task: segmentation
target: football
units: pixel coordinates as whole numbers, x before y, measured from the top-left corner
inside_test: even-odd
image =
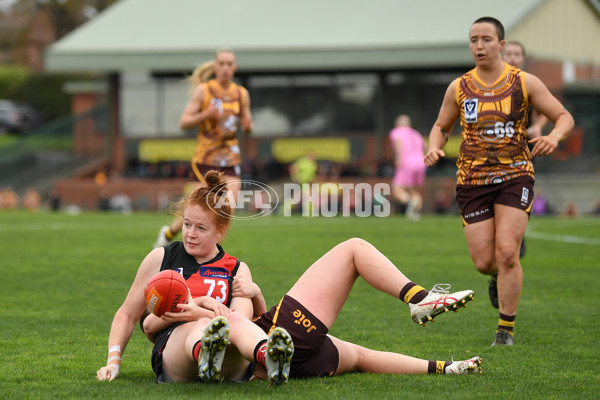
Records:
[[[181,274],[173,270],[164,270],[152,277],[148,282],[144,292],[146,303],[149,311],[159,317],[166,312],[179,312],[181,311],[176,304],[186,304],[188,297],[188,288],[185,280]]]

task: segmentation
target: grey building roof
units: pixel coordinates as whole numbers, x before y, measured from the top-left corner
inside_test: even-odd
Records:
[[[480,0],[376,0],[351,2],[346,0],[305,0],[298,2],[279,0],[232,0],[224,1],[192,0],[121,0],[101,14],[51,46],[46,55],[46,69],[50,71],[118,71],[133,70],[166,71],[187,70],[213,57],[216,49],[226,47],[236,51],[238,64],[246,71],[369,69],[465,65],[472,62],[468,47],[468,30],[474,19],[489,15],[500,19],[508,32],[519,24],[545,0],[505,0],[501,2]]]

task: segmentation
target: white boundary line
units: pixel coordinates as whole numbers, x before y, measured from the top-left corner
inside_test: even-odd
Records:
[[[579,237],[575,236],[565,235],[551,234],[539,232],[529,229],[526,232],[525,237],[543,240],[570,243],[590,245],[600,245],[600,239]]]

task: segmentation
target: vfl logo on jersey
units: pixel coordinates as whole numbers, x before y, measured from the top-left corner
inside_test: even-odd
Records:
[[[223,112],[223,100],[217,98],[213,98],[212,100],[211,98],[210,104],[217,108],[219,112],[219,114],[222,114]]]
[[[529,189],[524,187],[525,188],[522,188],[521,202],[523,206],[527,205],[529,196]]]
[[[465,121],[467,123],[473,123],[477,122],[478,116],[478,99],[466,99],[463,105],[464,109]]]

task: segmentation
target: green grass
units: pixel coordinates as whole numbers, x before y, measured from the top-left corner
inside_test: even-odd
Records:
[[[331,332],[338,337],[376,349],[399,352],[428,359],[463,359],[478,355],[484,357],[484,373],[480,376],[406,376],[351,374],[338,377],[292,381],[284,387],[271,388],[264,382],[215,385],[189,384],[156,384],[149,362],[151,345],[137,328],[125,352],[121,374],[115,382],[97,382],[95,371],[105,363],[108,334],[113,316],[125,296],[143,257],[147,254],[160,225],[169,222],[169,216],[153,213],[128,215],[87,213],[76,215],[44,213],[0,212],[0,267],[4,284],[0,344],[0,399],[93,398],[118,399],[276,398],[295,399],[397,398],[422,399],[461,397],[477,399],[525,398],[530,399],[598,399],[600,346],[599,307],[600,219],[533,218],[529,226],[534,237],[527,238],[528,252],[524,260],[525,282],[516,325],[516,346],[509,348],[491,348],[498,315],[487,299],[487,279],[476,273],[469,258],[460,222],[456,217],[425,216],[420,223],[411,223],[402,218],[286,218],[274,216],[256,220],[236,221],[224,245],[227,251],[248,263],[270,306],[279,299],[308,265],[336,243],[356,235],[372,242],[416,282],[427,287],[439,282],[452,282],[455,289],[473,288],[477,296],[466,310],[441,316],[423,329],[411,321],[406,306],[397,300],[376,292],[360,279]],[[572,243],[574,237],[587,239],[588,244]]]
[[[16,135],[4,134],[0,134],[0,148],[1,148],[10,144],[17,140],[17,136]]]

